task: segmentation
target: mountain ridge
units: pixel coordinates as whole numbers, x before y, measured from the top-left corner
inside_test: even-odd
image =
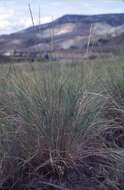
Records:
[[[37,25],[8,35],[0,35],[0,54],[5,55],[10,55],[7,53],[11,51],[29,52],[27,53],[36,52],[44,52],[62,50],[71,50],[78,49],[80,50],[86,48],[89,39],[89,35],[91,35],[91,40],[89,45],[98,47],[99,44],[104,46],[104,48],[108,44],[113,46],[115,40],[117,45],[121,45],[122,47],[124,41],[123,37],[124,31],[124,13],[119,13],[115,14],[111,14],[91,15],[65,15],[49,23],[41,25]]]

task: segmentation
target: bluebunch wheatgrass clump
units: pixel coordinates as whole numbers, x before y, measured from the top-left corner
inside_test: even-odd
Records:
[[[37,63],[31,66],[27,63],[23,65],[15,65],[12,71],[6,79],[5,75],[0,81],[2,85],[0,96],[0,120],[1,140],[0,144],[1,150],[0,154],[1,158],[1,177],[0,184],[2,189],[30,189],[36,189],[40,187],[47,189],[64,189],[62,188],[76,189],[76,182],[80,187],[85,184],[88,190],[91,186],[91,182],[94,189],[105,189],[109,190],[110,188],[117,189],[119,182],[123,177],[123,171],[121,171],[123,154],[121,153],[108,143],[108,132],[116,122],[113,117],[112,121],[106,116],[105,107],[109,106],[108,102],[110,98],[107,87],[110,91],[108,79],[110,82],[110,86],[114,87],[113,83],[109,79],[110,74],[103,81],[103,72],[107,76],[108,69],[112,70],[112,66],[108,67],[103,64],[100,68],[97,64],[92,65],[88,64],[66,65],[55,63],[44,64]],[[76,180],[76,171],[78,171],[80,180]],[[113,68],[116,66],[113,63]],[[70,181],[71,177],[74,180]]]

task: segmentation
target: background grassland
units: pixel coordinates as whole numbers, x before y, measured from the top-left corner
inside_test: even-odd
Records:
[[[107,190],[114,189],[123,189],[124,185],[122,180],[124,175],[123,151],[124,143],[124,88],[124,74],[123,57],[108,58],[92,60],[86,60],[82,63],[58,63],[54,62],[40,63],[5,64],[0,64],[0,136],[0,165],[1,169],[0,176],[0,181],[1,189],[54,189],[80,189],[85,185],[86,189],[90,190],[90,188],[95,189]],[[76,176],[78,171],[78,179]]]

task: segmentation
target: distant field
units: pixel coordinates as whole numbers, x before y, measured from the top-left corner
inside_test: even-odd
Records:
[[[123,178],[124,178],[124,85],[124,56],[113,56],[93,59],[85,59],[80,63],[72,62],[68,63],[64,62],[38,62],[8,63],[0,65],[0,170],[0,189],[13,190],[30,190],[41,189],[48,190],[52,189],[59,190],[81,190],[83,186],[88,190],[123,190],[124,186]]]

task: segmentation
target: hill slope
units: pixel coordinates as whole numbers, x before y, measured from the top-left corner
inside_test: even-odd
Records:
[[[106,46],[113,46],[113,44],[117,46],[123,46],[124,42],[124,14],[108,14],[104,15],[95,15],[91,16],[77,15],[66,15],[50,23],[36,26],[8,35],[0,35],[0,53],[3,54],[10,55],[12,51],[29,52],[38,52],[56,50],[83,49],[87,47],[88,42],[90,37],[90,46],[98,47],[99,45]]]

